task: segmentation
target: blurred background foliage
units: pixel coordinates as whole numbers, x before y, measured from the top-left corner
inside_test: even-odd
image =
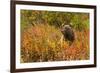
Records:
[[[65,24],[70,25],[77,30],[81,30],[80,31],[84,29],[88,29],[89,27],[89,13],[83,13],[69,12],[59,12],[55,11],[57,12],[53,11],[39,11],[35,10],[37,11],[33,10],[21,10],[21,24],[22,30],[28,26],[33,25],[33,26],[39,24],[46,24],[53,25],[57,27],[61,27],[63,25],[67,25]]]

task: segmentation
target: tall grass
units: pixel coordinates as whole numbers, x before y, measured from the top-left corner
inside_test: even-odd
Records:
[[[60,40],[62,35],[62,34],[59,28],[57,28],[54,26],[46,24],[45,25],[43,24],[39,24],[37,25],[28,27],[21,32],[21,62],[25,63],[26,62],[37,62],[54,61],[60,61],[69,60],[67,61],[72,60],[85,60],[89,59],[89,30],[85,29],[87,30],[81,31],[75,31],[77,37],[73,43],[70,46],[68,41],[63,41],[62,47],[61,44]]]

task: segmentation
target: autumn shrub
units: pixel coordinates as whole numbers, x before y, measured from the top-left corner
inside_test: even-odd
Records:
[[[61,43],[60,41],[62,34],[60,31],[60,29],[55,27],[56,26],[45,24],[39,24],[37,25],[28,27],[24,29],[25,30],[21,32],[21,62],[25,63],[26,62],[38,62],[53,61],[57,61],[72,60],[85,60],[89,59],[89,30],[79,31],[75,31],[77,37],[74,42],[70,45],[69,45],[68,41],[63,41],[63,45],[61,47]]]

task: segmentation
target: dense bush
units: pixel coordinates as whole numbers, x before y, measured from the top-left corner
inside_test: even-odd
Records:
[[[88,32],[89,32],[88,30],[84,31],[76,31],[77,36],[81,36],[79,37],[75,40],[71,46],[69,44],[67,41],[64,41],[62,47],[61,44],[60,39],[62,35],[59,29],[55,28],[54,26],[46,25],[37,25],[33,27],[32,26],[27,28],[27,29],[23,31],[21,38],[21,62],[39,62],[44,61],[42,62],[47,61],[56,61],[71,60],[84,60],[89,59],[89,36]]]

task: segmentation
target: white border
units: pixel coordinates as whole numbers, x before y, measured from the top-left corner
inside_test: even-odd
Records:
[[[94,12],[93,14],[94,10],[92,9],[81,8],[77,8],[63,7],[57,7],[43,6],[28,5],[22,5],[18,4],[20,5],[16,5],[16,51],[15,49],[16,53],[16,69],[35,68],[46,67],[65,66],[81,65],[85,65],[94,64]],[[90,60],[75,61],[60,61],[56,62],[58,61],[52,62],[42,62],[28,63],[20,63],[20,11],[21,9],[30,10],[39,10],[54,11],[69,12],[80,12],[89,13],[90,15],[90,37],[91,35],[90,40]]]

